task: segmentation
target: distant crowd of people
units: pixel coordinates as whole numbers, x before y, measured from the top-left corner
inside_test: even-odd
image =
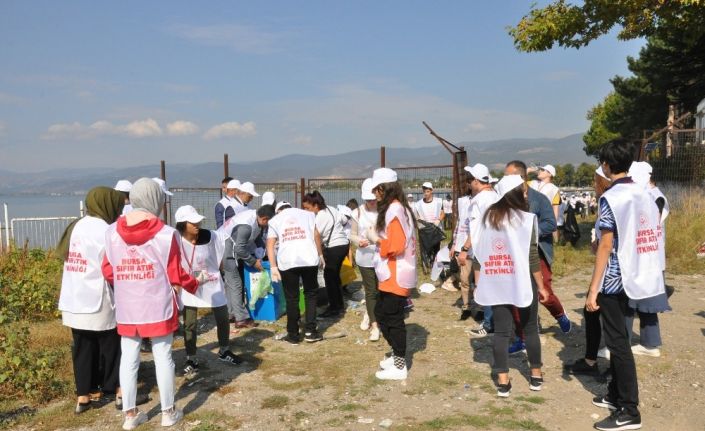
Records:
[[[347,258],[360,270],[366,306],[360,326],[374,343],[383,337],[392,350],[375,365],[377,379],[400,380],[408,378],[406,316],[413,307],[410,294],[418,286],[417,267],[419,254],[452,268],[438,284],[460,293],[460,321],[476,317],[479,325],[469,329],[472,337],[493,337],[493,374],[499,398],[511,396],[508,355],[526,351],[529,365],[529,390],[541,391],[544,380],[538,313],[539,303],[549,311],[562,333],[569,333],[574,325],[552,287],[553,244],[576,229],[575,215],[598,214],[594,232],[595,265],[584,308],[586,341],[585,356],[565,366],[572,373],[597,373],[597,355],[609,356],[611,380],[605,394],[594,398],[593,403],[614,413],[594,425],[603,431],[641,428],[636,370],[633,354],[659,356],[661,341],[657,313],[669,310],[665,284],[664,222],[669,212],[668,201],[650,179],[651,168],[644,162],[632,162],[632,153],[624,142],[613,141],[600,150],[595,194],[565,195],[553,183],[556,172],[551,164],[536,169],[537,180],[528,180],[533,170],[517,159],[506,164],[502,179],[493,178],[487,167],[479,163],[465,168],[465,192],[457,199],[435,197],[432,182],[422,183],[423,197],[417,201],[404,190],[393,169],[378,168],[361,184],[360,197],[340,206],[329,205],[317,190],[303,196],[301,209],[277,199],[272,192],[263,192],[260,208],[252,208],[253,199],[260,196],[252,183],[224,177],[221,199],[214,208],[215,230],[202,228],[205,216],[189,204],[176,209],[173,228],[160,219],[166,196],[171,194],[163,180],[146,178],[90,190],[86,198],[87,215],[68,226],[56,250],[65,261],[59,307],[73,337],[73,361],[77,397],[76,414],[84,412],[106,394],[114,394],[116,406],[124,412],[123,429],[132,430],[149,419],[137,406],[149,401],[147,394],[137,394],[137,374],[144,341],[150,340],[160,398],[162,426],[173,426],[184,416],[175,403],[175,365],[172,356],[173,337],[182,324],[185,346],[184,375],[198,375],[197,334],[198,309],[211,309],[216,325],[219,360],[236,367],[243,359],[229,349],[231,332],[257,326],[247,306],[245,271],[269,271],[272,283],[280,283],[286,303],[286,334],[280,338],[291,345],[324,341],[317,320],[343,317],[346,308],[340,270]],[[319,271],[323,271],[328,307],[318,314]],[[640,344],[631,347],[633,318],[640,317]],[[448,248],[441,250],[443,229],[452,232]],[[303,317],[298,303],[303,290]],[[603,338],[606,350],[597,352]]]

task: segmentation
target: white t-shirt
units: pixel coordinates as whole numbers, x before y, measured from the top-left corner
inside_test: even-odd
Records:
[[[470,203],[468,211],[468,231],[471,237],[471,246],[475,249],[480,233],[480,227],[486,212],[490,206],[499,200],[499,195],[493,190],[483,190],[473,197]]]
[[[342,223],[340,215],[336,208],[333,208],[329,206],[329,207],[320,210],[315,217],[315,225],[319,232],[321,237],[322,247],[327,248],[349,244],[348,236]]]
[[[443,201],[443,210],[445,214],[451,214],[453,209],[453,204],[452,200],[446,200],[448,199],[444,200]]]
[[[467,239],[468,233],[468,213],[470,202],[472,198],[469,196],[464,196],[458,199],[458,220],[454,234],[454,248],[458,253]]]
[[[529,185],[536,190],[543,194],[548,198],[552,205],[558,205],[556,197],[559,193],[559,188],[555,184],[551,183],[546,183],[536,180],[532,180]]]
[[[315,238],[315,217],[313,213],[296,208],[289,208],[282,211],[270,220],[268,224],[268,238],[274,238],[278,240],[277,265],[280,270],[287,270],[292,268],[317,266],[319,261]]]
[[[431,202],[426,202],[422,199],[416,202],[414,209],[419,219],[435,224],[439,221],[443,207],[443,201],[439,198],[433,198]]]

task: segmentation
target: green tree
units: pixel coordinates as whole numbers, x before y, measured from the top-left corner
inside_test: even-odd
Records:
[[[620,137],[619,133],[614,131],[615,125],[610,122],[621,109],[622,97],[614,92],[610,92],[602,102],[596,105],[588,111],[587,118],[591,123],[588,131],[584,134],[582,139],[585,144],[583,148],[587,155],[596,155],[600,147],[611,140]]]
[[[581,187],[587,186],[593,183],[595,171],[597,166],[594,164],[583,162],[578,167],[575,173],[575,185]]]
[[[563,178],[558,177],[561,181],[559,186],[569,186],[574,185],[574,179],[575,169],[573,165],[569,163],[562,165]]]
[[[584,0],[577,6],[565,0],[556,0],[543,7],[538,7],[534,4],[528,14],[522,18],[516,26],[508,28],[509,34],[513,37],[515,46],[521,51],[528,52],[546,51],[556,45],[568,48],[579,48],[587,45],[594,40],[607,33],[614,27],[622,27],[617,37],[623,41],[658,34],[662,28],[677,28],[685,33],[699,31],[705,0]]]

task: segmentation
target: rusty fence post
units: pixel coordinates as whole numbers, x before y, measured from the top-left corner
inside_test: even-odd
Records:
[[[163,219],[165,224],[169,224],[169,216],[170,200],[166,195],[163,210]],[[160,164],[160,178],[166,182],[166,170],[165,161],[161,159]]]
[[[300,194],[301,204],[303,201],[303,199],[306,192],[306,183],[304,177],[300,178]],[[296,202],[296,207],[299,207],[299,202]]]
[[[223,159],[224,177],[229,177],[229,155],[226,153],[225,152]]]
[[[380,149],[380,167],[384,168],[385,166],[386,168],[386,148],[385,146],[381,146]]]

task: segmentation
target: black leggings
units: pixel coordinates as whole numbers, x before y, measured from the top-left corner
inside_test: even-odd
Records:
[[[340,273],[343,261],[348,254],[349,248],[349,244],[325,248],[324,247],[323,254],[325,262],[324,275],[325,284],[328,297],[330,310],[335,311],[342,311],[344,307],[343,297],[342,293]]]
[[[509,304],[492,306],[494,323],[494,337],[493,342],[494,364],[494,371],[497,373],[505,373],[509,371],[508,366],[508,349],[514,320],[512,312],[514,306]],[[538,297],[535,286],[532,282],[533,294],[533,300],[529,307],[523,308],[517,308],[519,315],[519,324],[523,329],[530,368],[539,368],[542,366],[541,357],[541,348],[538,329]]]

